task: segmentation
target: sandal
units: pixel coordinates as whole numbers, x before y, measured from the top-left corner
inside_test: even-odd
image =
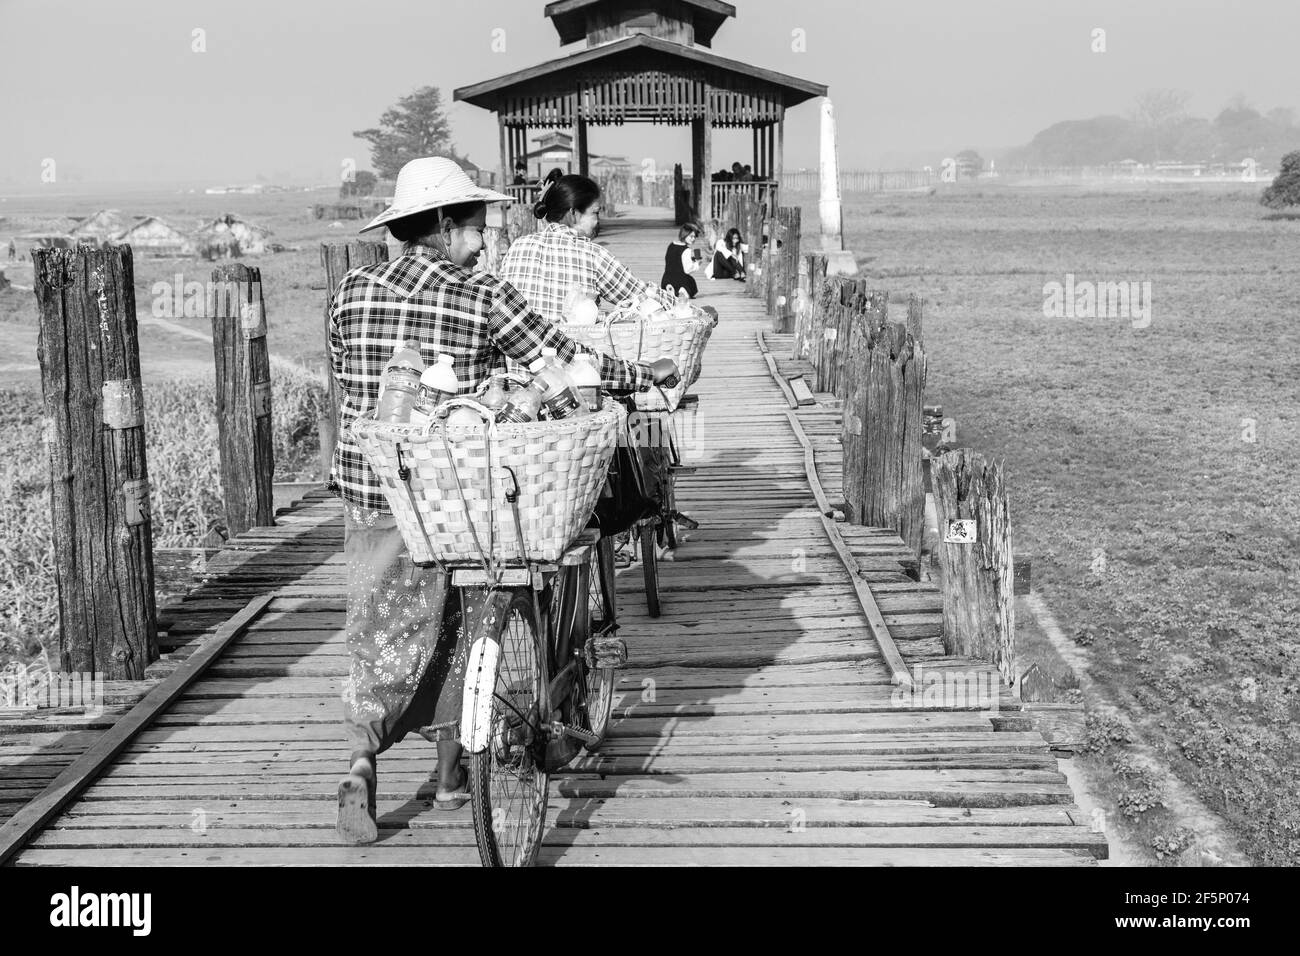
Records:
[[[467,790],[469,773],[462,765],[461,770],[462,774],[461,783],[453,790],[444,792],[439,786],[435,792],[434,806],[439,810],[452,811],[462,808],[470,799],[470,795]]]
[[[378,837],[376,814],[377,790],[377,776],[373,758],[358,757],[352,764],[348,775],[341,780],[338,789],[338,812],[335,830],[344,841],[355,844],[373,843]]]

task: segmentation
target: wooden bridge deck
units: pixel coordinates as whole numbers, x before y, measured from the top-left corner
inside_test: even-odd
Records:
[[[995,711],[944,706],[900,707],[884,660],[825,527],[806,474],[804,452],[756,340],[769,323],[758,302],[716,285],[702,290],[724,316],[705,358],[692,472],[679,481],[679,505],[702,524],[661,567],[664,616],[647,618],[638,564],[619,577],[620,618],[632,661],[621,675],[611,733],[604,747],[553,779],[543,862],[561,864],[970,864],[1087,865],[1106,855],[1105,839],[1087,826],[1047,744],[1004,690]],[[411,737],[380,758],[380,842],[366,847],[339,846],[334,830],[334,789],[347,755],[341,732],[339,689],[346,670],[341,511],[335,499],[317,494],[304,499],[274,527],[240,536],[209,569],[217,574],[177,612],[165,639],[175,661],[200,652],[217,627],[252,598],[270,598],[247,627],[153,722],[130,738],[109,766],[13,858],[16,865],[211,864],[477,864],[469,808],[449,814],[432,808],[433,745]],[[839,526],[907,664],[967,673],[987,666],[942,655],[939,595],[901,572],[902,543],[888,531]],[[617,254],[644,277],[656,278],[671,228],[661,222],[622,224],[607,235]],[[838,459],[832,412],[814,405],[799,413],[829,477]],[[21,761],[28,768],[43,765],[39,745]]]

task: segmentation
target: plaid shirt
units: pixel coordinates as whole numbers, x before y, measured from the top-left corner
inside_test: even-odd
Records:
[[[579,234],[573,228],[559,223],[543,222],[536,233],[522,236],[512,242],[499,270],[502,277],[522,293],[535,311],[551,322],[562,322],[565,297],[573,286],[583,288],[597,300],[615,303],[649,294],[671,309],[676,301],[655,285],[639,280],[604,247]]]
[[[401,257],[348,271],[335,293],[330,310],[329,341],[333,371],[342,396],[338,436],[329,486],[336,494],[368,510],[389,511],[380,483],[351,438],[351,424],[376,406],[383,369],[397,346],[408,339],[418,340],[425,364],[435,363],[439,354],[452,354],[461,394],[472,393],[493,371],[504,368],[504,356],[525,364],[540,356],[542,347],[554,347],[566,363],[583,349],[531,310],[526,299],[509,283],[495,276],[455,265],[435,249],[419,246]],[[598,369],[606,386],[646,390],[654,383],[648,366],[600,356]]]

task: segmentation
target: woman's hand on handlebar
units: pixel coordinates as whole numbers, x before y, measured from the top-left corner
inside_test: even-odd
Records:
[[[653,374],[654,384],[663,385],[670,388],[675,386],[680,378],[680,371],[674,360],[662,358],[652,363],[650,367]]]

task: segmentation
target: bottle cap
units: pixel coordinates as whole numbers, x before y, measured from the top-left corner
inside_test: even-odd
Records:
[[[454,364],[454,356],[445,353],[439,355],[438,362],[443,364],[450,365]]]
[[[544,358],[540,357],[531,362],[528,369],[535,374],[545,368],[546,363]]]
[[[542,357],[551,357],[558,356],[558,350],[551,347],[543,347],[541,350]]]

